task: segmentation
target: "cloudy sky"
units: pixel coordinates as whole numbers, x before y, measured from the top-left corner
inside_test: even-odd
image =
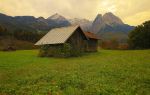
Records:
[[[30,15],[35,16],[37,17],[42,16],[46,18],[55,13],[58,13],[66,17],[67,18],[85,18],[91,20],[93,20],[96,16],[98,13],[103,14],[107,12],[112,12],[118,16],[126,23],[132,25],[138,25],[147,20],[150,20],[150,0],[0,0],[0,13],[2,13],[13,16],[20,15]]]

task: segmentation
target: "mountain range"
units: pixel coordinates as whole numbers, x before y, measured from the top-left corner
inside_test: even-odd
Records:
[[[98,14],[93,22],[91,26],[89,26],[91,30],[89,31],[91,31],[99,36],[104,40],[117,39],[121,42],[126,42],[128,38],[128,33],[134,29],[136,27],[123,23],[123,22],[120,18],[116,16],[112,13],[108,12],[108,13],[103,14],[105,15]]]
[[[71,25],[69,21],[63,17],[57,14],[55,14],[51,16],[46,19],[42,17],[36,18],[33,16],[16,16],[14,17],[3,14],[0,14],[0,25],[5,27],[10,31],[15,31],[17,29],[21,29],[25,31],[48,31],[53,28],[60,27],[70,26]]]
[[[98,14],[95,19],[94,21],[90,21],[86,19],[82,19],[76,18],[72,19],[68,19],[62,16],[57,13],[45,19],[46,18],[40,17],[36,18],[33,16],[16,16],[14,17],[3,14],[0,14],[0,25],[5,27],[10,31],[14,31],[18,29],[21,29],[25,31],[36,31],[34,32],[41,31],[48,31],[53,28],[59,27],[63,27],[73,25],[80,25],[83,30],[83,31],[87,32],[85,31],[91,32],[99,36],[103,39],[109,39],[116,38],[122,40],[127,39],[127,36],[128,32],[134,29],[134,26],[131,26],[123,23],[123,22],[120,18],[116,16],[112,13],[108,12],[110,13],[105,13],[104,15]]]

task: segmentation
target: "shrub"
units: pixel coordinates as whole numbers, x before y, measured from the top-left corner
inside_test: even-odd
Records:
[[[39,56],[44,57],[44,56],[47,57],[67,57],[76,56],[80,56],[82,52],[82,51],[72,48],[72,46],[68,43],[64,43],[66,44],[56,45],[45,45],[41,47],[40,51]]]
[[[49,48],[49,45],[43,45],[45,46],[41,46],[39,53],[39,56],[42,57],[48,57],[48,52],[47,52]]]
[[[46,57],[47,53],[46,55],[46,51],[45,51],[41,49],[40,48],[40,52],[39,52],[38,56],[42,57]]]
[[[61,48],[59,52],[61,53],[61,55],[65,56],[63,57],[67,57],[71,56],[71,52],[72,48],[70,44],[66,43],[65,43],[62,48]]]

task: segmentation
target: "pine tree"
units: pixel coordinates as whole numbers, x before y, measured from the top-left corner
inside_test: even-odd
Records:
[[[146,49],[150,48],[150,21],[147,21],[141,25],[137,26],[129,35],[129,44],[132,49]]]

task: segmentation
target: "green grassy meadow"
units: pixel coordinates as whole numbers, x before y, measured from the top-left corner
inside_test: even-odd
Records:
[[[100,50],[96,53],[87,54],[81,57],[73,58],[42,58],[38,57],[38,50],[21,50],[23,51],[7,52],[0,52],[0,95],[150,95],[150,50],[131,50],[133,51],[127,50],[123,51],[115,50]]]

